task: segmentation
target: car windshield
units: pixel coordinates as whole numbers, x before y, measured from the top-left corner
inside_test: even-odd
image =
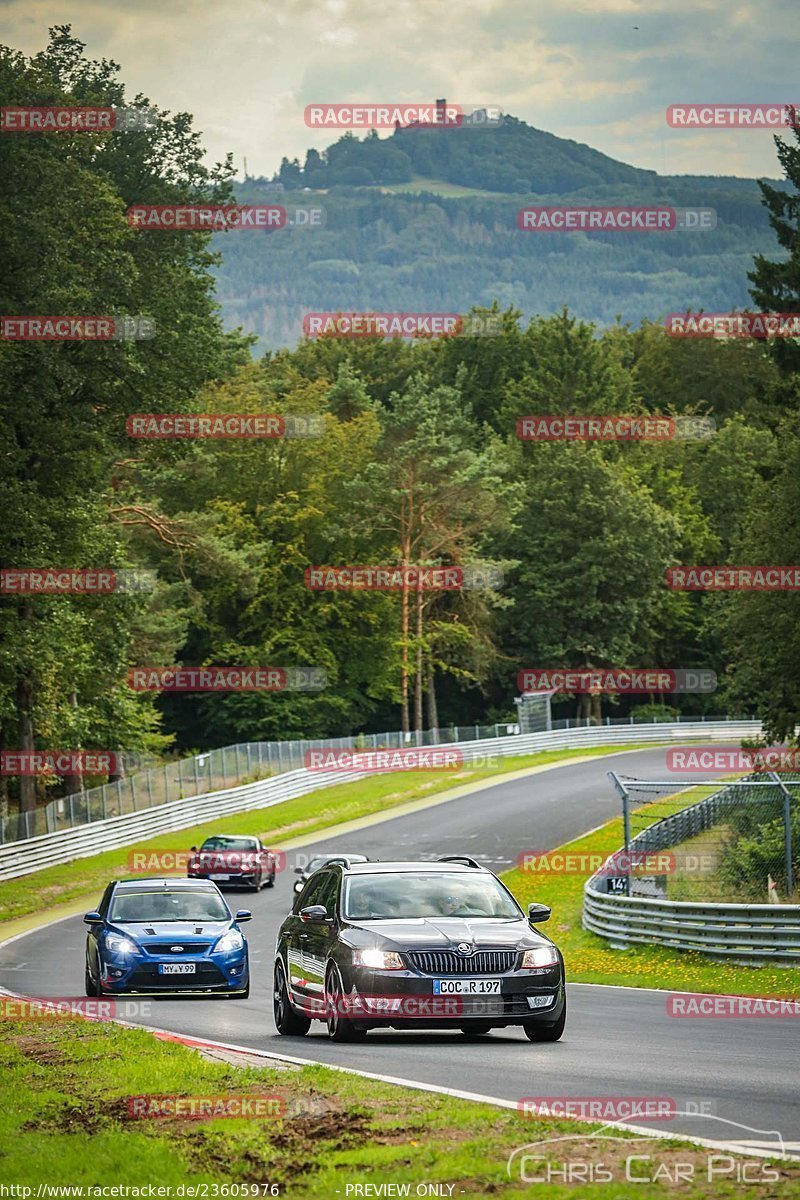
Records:
[[[449,873],[391,874],[387,872],[351,876],[347,878],[343,906],[345,918],[353,920],[431,918],[475,918],[520,919],[520,911],[509,895],[492,875],[475,872]]]
[[[212,890],[185,890],[163,891],[122,892],[114,896],[109,914],[109,920],[113,922],[131,922],[154,923],[173,921],[188,921],[197,922],[230,920],[230,914],[222,898]]]
[[[229,850],[244,851],[251,851],[257,849],[257,843],[255,839],[242,837],[231,837],[216,835],[205,840],[201,847],[201,851],[225,851]]]

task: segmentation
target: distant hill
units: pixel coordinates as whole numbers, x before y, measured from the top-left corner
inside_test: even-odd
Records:
[[[632,323],[689,307],[720,311],[749,304],[747,273],[756,252],[781,257],[754,180],[711,176],[665,176],[624,164],[587,146],[538,130],[510,116],[497,129],[402,129],[387,137],[344,135],[322,153],[309,149],[303,164],[285,159],[273,180],[249,178],[236,188],[239,201],[257,203],[270,198],[288,206],[325,208],[325,228],[224,235],[216,239],[225,259],[217,284],[226,323],[257,333],[261,350],[295,343],[302,334],[302,314],[314,310],[467,311],[472,305],[513,304],[527,316],[549,313],[566,304],[578,315],[604,326],[619,316]],[[566,203],[618,205],[657,204],[715,209],[718,224],[714,231],[643,233],[531,233],[517,229],[517,209],[526,204]]]

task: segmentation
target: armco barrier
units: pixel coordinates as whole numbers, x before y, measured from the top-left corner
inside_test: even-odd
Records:
[[[143,810],[0,846],[0,879],[11,879],[61,863],[140,842],[161,833],[179,830],[223,815],[272,806],[328,786],[363,778],[363,773],[312,772],[303,768],[250,784],[162,804]],[[754,738],[762,729],[757,721],[718,721],[587,727],[440,745],[461,751],[465,763],[491,755],[519,756],[551,749],[587,748],[629,743],[656,743]]]
[[[694,950],[708,956],[740,961],[800,966],[800,905],[786,905],[718,903],[699,903],[606,895],[593,890],[588,880],[584,892],[583,928],[607,938],[616,948],[625,948],[632,943],[654,943],[669,949]]]
[[[602,890],[608,879],[601,872],[587,880],[584,888],[583,927],[607,939],[614,948],[623,949],[634,943],[655,944],[671,949],[696,951],[711,957],[755,964],[768,962],[784,966],[800,966],[800,905],[750,904],[682,901],[610,894]],[[630,848],[648,852],[675,845],[713,825],[723,814],[726,806],[737,804],[737,796],[728,794],[732,789],[723,790],[660,821],[631,840]]]

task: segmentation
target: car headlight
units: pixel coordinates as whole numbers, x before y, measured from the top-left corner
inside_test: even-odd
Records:
[[[401,956],[394,952],[387,952],[375,949],[354,950],[353,960],[354,964],[369,968],[387,970],[401,970],[405,969]]]
[[[559,963],[558,953],[554,945],[544,945],[533,949],[529,949],[524,952],[522,963],[522,969],[531,969],[555,966]]]
[[[242,934],[237,930],[231,929],[221,937],[214,947],[214,952],[219,952],[228,953],[243,949],[244,944],[244,939]]]
[[[113,953],[121,955],[138,954],[139,948],[137,944],[129,938],[118,934],[107,934],[105,942],[106,948]]]

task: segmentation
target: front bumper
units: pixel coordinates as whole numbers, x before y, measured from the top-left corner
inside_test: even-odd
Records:
[[[246,951],[228,956],[216,954],[193,957],[183,956],[177,961],[194,964],[196,970],[191,974],[164,974],[159,969],[160,964],[175,963],[176,957],[141,955],[125,961],[113,958],[100,958],[102,989],[111,994],[126,994],[130,993],[149,994],[204,992],[225,994],[245,990],[249,981],[249,963]]]
[[[452,980],[460,985],[469,983],[470,976],[424,976],[412,971],[377,971],[354,967],[343,979],[346,989],[344,1014],[353,1022],[366,1027],[419,1028],[459,1028],[473,1024],[500,1027],[533,1023],[552,1024],[560,1019],[566,1002],[563,970],[556,968],[545,970],[511,972],[500,976],[500,994],[434,994],[434,979]]]
[[[216,883],[220,886],[251,886],[255,883],[258,873],[256,868],[249,870],[229,870],[224,872],[201,869],[197,870],[188,869],[187,878],[206,880]]]

